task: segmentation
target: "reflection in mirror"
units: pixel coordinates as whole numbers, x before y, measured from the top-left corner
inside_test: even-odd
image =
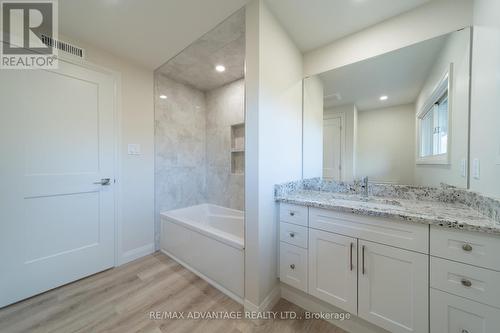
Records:
[[[304,79],[304,103],[303,168],[304,178],[318,177],[342,181],[351,181],[367,176],[371,182],[381,183],[438,186],[442,183],[466,189],[468,185],[468,159],[470,48],[470,28],[459,31],[313,76]]]

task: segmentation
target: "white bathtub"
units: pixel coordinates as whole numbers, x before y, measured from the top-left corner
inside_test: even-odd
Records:
[[[161,250],[190,270],[232,298],[241,303],[243,299],[244,289],[244,216],[242,211],[235,210],[210,204],[203,204],[161,213]]]

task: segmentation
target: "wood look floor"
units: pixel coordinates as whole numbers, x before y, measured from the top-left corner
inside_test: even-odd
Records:
[[[65,333],[78,332],[151,332],[155,333],[168,332],[201,332],[205,333],[218,332],[242,333],[251,332],[307,332],[346,333],[323,320],[287,320],[283,319],[255,321],[242,319],[226,320],[150,319],[150,311],[184,311],[243,311],[243,307],[162,253],[157,253],[122,266],[86,278],[50,291],[4,308],[0,310],[0,333],[27,332],[61,332]],[[293,311],[300,315],[304,310],[282,299],[272,311]]]

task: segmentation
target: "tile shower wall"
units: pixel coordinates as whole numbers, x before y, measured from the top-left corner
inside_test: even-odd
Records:
[[[156,203],[157,218],[159,212],[198,204],[206,202],[206,122],[205,96],[203,92],[172,80],[161,74],[156,73],[155,78],[156,85],[155,104],[155,147],[156,159],[155,163]],[[160,99],[158,95],[166,95],[167,99]]]
[[[244,122],[244,79],[239,80],[205,93],[192,87],[175,81],[160,73],[156,73],[155,78],[156,85],[155,106],[155,140],[156,160],[155,164],[156,186],[156,217],[162,211],[184,207],[201,203],[211,203],[235,209],[244,210],[244,176],[231,174],[230,166],[231,162],[231,125]],[[168,99],[160,99],[158,95],[166,95]]]
[[[244,80],[242,79],[207,92],[206,97],[207,119],[206,117],[207,151],[207,165],[206,169],[207,189],[207,194],[208,202],[227,207],[240,210],[244,210],[244,174],[231,174],[231,125],[239,124],[244,122]]]

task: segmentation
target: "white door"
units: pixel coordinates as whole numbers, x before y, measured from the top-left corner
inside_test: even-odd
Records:
[[[428,256],[418,253],[367,241],[359,240],[359,248],[358,315],[362,318],[393,333],[421,333],[428,332]]]
[[[342,118],[340,117],[324,119],[323,138],[323,177],[326,178],[336,180],[341,180],[342,152]]]
[[[1,155],[0,194],[1,203],[0,216],[0,307],[109,268],[114,265],[114,83],[112,75],[60,61],[58,70],[0,70],[0,151]],[[110,179],[109,185],[95,184],[106,178]]]
[[[313,229],[309,230],[309,293],[314,296],[351,313],[357,314],[357,239]]]

